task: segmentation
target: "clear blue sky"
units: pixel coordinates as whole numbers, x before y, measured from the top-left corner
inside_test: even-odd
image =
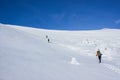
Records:
[[[92,29],[111,28],[116,28],[120,29],[120,0],[0,0],[0,23],[9,24],[19,25],[24,26],[38,27],[41,28],[50,29],[75,30],[79,30],[83,29],[85,30]]]

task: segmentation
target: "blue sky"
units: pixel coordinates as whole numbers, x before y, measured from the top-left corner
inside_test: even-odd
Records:
[[[19,25],[24,26],[28,26],[40,28],[51,29],[71,30],[86,30],[93,29],[112,28],[116,28],[120,29],[120,0],[0,0],[0,23],[9,24]]]

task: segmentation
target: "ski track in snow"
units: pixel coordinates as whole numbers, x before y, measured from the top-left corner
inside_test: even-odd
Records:
[[[120,67],[118,66],[117,68],[117,66],[106,63],[103,63],[106,68],[110,69],[110,70],[115,72],[119,74],[120,74]]]

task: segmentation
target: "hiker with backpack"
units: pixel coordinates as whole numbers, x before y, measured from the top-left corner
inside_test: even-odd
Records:
[[[97,58],[98,56],[99,63],[101,63],[101,59],[102,55],[99,49],[98,49],[96,53]]]

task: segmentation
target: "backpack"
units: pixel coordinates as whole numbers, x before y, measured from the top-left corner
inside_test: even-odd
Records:
[[[98,56],[101,56],[102,55],[100,51],[97,51]]]

